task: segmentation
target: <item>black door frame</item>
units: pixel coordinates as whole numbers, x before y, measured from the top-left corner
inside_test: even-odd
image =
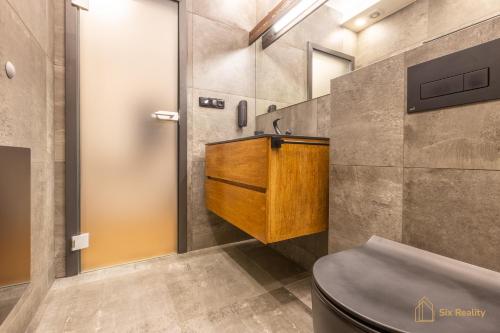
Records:
[[[72,237],[80,233],[80,114],[79,103],[80,99],[79,44],[79,8],[74,6],[70,0],[65,0],[65,223],[66,255],[65,260],[66,276],[73,276],[80,273],[81,267],[80,251],[71,251]],[[178,2],[179,36],[179,47],[178,104],[179,110],[178,135],[178,253],[187,253],[187,80],[187,15],[186,0],[164,0]]]

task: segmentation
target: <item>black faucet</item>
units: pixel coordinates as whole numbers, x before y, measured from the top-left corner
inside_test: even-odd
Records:
[[[273,126],[275,131],[277,135],[283,135],[283,134],[280,129],[278,125],[278,123],[281,118],[278,118],[273,121]],[[292,133],[293,132],[289,129],[288,128],[285,132],[285,135],[291,135]]]

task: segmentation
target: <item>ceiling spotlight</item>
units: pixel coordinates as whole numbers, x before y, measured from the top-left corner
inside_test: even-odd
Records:
[[[373,12],[372,15],[371,13],[369,17],[373,19],[374,19],[380,16],[380,12],[378,11]]]
[[[361,27],[365,25],[367,22],[368,21],[364,18],[359,18],[357,19],[356,19],[354,23],[357,27]]]

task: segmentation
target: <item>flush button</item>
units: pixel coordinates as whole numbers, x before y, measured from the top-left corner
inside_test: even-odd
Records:
[[[467,73],[464,74],[464,90],[470,90],[487,87],[489,86],[489,68],[485,68],[483,69]]]
[[[447,95],[463,91],[463,75],[462,74],[451,77],[445,78],[438,80],[430,82],[425,83],[421,85],[421,99],[425,99]]]

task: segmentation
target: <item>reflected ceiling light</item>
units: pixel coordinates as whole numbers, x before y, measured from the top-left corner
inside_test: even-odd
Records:
[[[355,32],[359,32],[369,27],[390,15],[402,9],[415,2],[417,0],[329,0],[328,5],[342,14],[342,21],[341,26]]]
[[[267,30],[262,36],[262,48],[265,49],[284,34],[298,23],[314,12],[315,10],[319,8],[329,0],[295,0],[295,5],[286,13],[277,20],[270,29]]]
[[[327,1],[325,0],[301,0],[276,22],[273,26],[274,32],[277,32],[288,26],[292,26],[295,23],[311,13],[313,11]]]
[[[361,27],[365,25],[367,22],[366,18],[357,18],[354,23],[357,27]]]

